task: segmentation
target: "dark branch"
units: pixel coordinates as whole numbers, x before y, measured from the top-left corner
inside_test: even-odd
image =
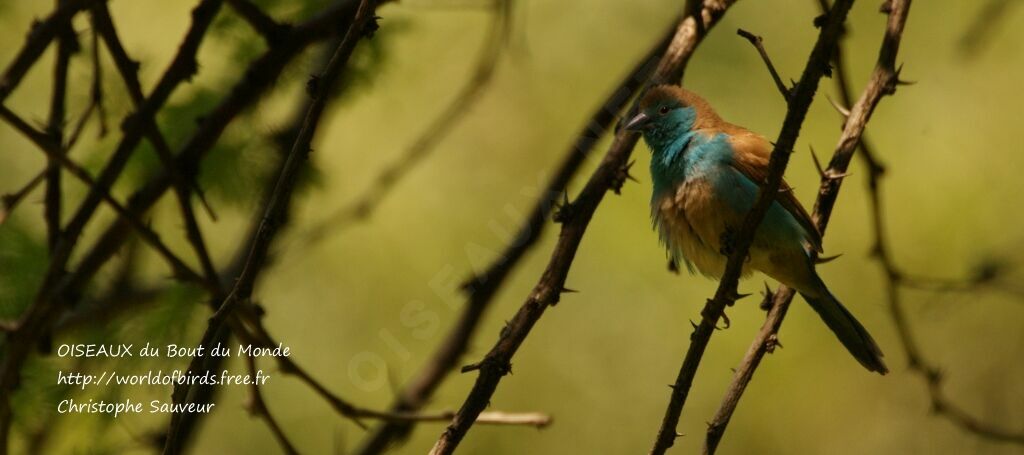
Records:
[[[857,102],[852,107],[828,168],[822,174],[821,186],[812,217],[821,233],[825,232],[843,180],[833,176],[845,174],[875,108],[883,96],[891,93],[888,89],[894,85],[897,77],[895,58],[903,31],[910,5],[910,0],[895,0],[891,3],[888,23],[879,54],[879,59],[867,85]],[[735,372],[722,403],[708,427],[703,453],[714,454],[739,401],[761,360],[766,353],[771,351],[777,343],[777,335],[794,295],[794,290],[784,285],[774,292],[767,293],[765,303],[771,304],[766,321]],[[845,81],[845,74],[836,78]],[[850,99],[849,94],[844,94],[843,99]],[[833,56],[838,59],[839,51]]]

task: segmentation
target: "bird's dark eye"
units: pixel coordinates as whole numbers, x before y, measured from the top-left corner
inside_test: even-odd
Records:
[[[668,113],[669,111],[670,110],[668,106],[663,106],[659,109],[659,113],[662,115],[664,115]]]

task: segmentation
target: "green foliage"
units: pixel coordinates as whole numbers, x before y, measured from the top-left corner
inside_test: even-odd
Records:
[[[16,318],[30,303],[37,290],[48,263],[48,250],[38,235],[34,234],[13,220],[9,220],[0,227],[0,319]]]

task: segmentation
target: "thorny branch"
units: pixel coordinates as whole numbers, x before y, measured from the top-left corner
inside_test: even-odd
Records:
[[[169,259],[178,277],[207,288],[216,301],[224,299],[223,286],[202,241],[188,197],[192,189],[202,198],[194,181],[198,163],[229,122],[268,88],[284,66],[309,44],[333,33],[338,22],[355,23],[355,1],[342,0],[308,21],[293,27],[276,25],[277,37],[266,36],[271,48],[251,65],[245,77],[202,124],[178,156],[173,154],[152,118],[175,87],[196,71],[195,54],[221,2],[204,0],[193,13],[193,23],[178,54],[148,99],[144,96],[136,74],[139,65],[125,53],[104,1],[62,0],[56,12],[34,28],[27,43],[4,74],[0,88],[0,98],[11,92],[49,43],[58,37],[59,27],[67,27],[72,17],[80,11],[91,10],[93,29],[93,57],[94,74],[90,104],[64,145],[61,140],[38,131],[0,103],[0,116],[24,134],[62,168],[88,185],[89,195],[62,235],[63,244],[53,257],[65,260],[77,243],[73,239],[96,210],[88,199],[95,198],[112,206],[119,217],[73,272],[54,274],[52,269],[35,303],[18,321],[2,323],[5,340],[0,382],[4,392],[0,407],[1,453],[6,453],[11,417],[9,394],[17,385],[20,366],[27,359],[32,345],[51,331],[50,326],[66,312],[57,302],[78,298],[78,292],[128,237],[124,228],[135,228],[143,238]],[[106,46],[137,110],[121,127],[125,136],[98,179],[60,153],[75,143],[93,109],[100,110],[101,134],[103,129],[101,78],[98,51],[100,37]],[[178,259],[140,219],[145,212],[169,186],[175,189],[186,225],[187,235],[200,260],[204,274],[196,273]],[[164,164],[164,173],[131,196],[126,207],[110,196],[109,188],[124,161],[143,137],[150,140]],[[334,406],[342,415],[354,419],[365,418],[404,422],[450,420],[452,413],[382,412],[354,406],[334,395],[290,359],[278,359],[283,371],[299,378]],[[231,332],[241,339],[262,346],[278,345],[260,322],[260,308],[242,301],[228,323]],[[543,427],[550,423],[550,416],[534,413],[518,414],[488,413],[486,423]],[[137,289],[121,281],[111,299],[133,301],[150,299],[162,293],[159,289]],[[256,28],[266,30],[268,17],[246,0],[229,1]],[[177,424],[165,440],[170,452],[181,450],[196,420]],[[4,216],[32,189],[47,178],[44,171],[15,193],[3,196]],[[231,269],[243,268],[240,284],[244,284],[262,268],[263,261],[233,263],[223,276],[235,277]],[[201,402],[212,399],[210,391],[200,390],[188,395],[190,399]],[[364,8],[353,36],[364,33],[363,23],[373,15]],[[99,314],[91,311],[61,323],[63,327]],[[257,249],[267,236],[263,228],[249,245]],[[263,416],[275,434],[284,437],[272,417]],[[52,114],[50,124],[63,126],[63,113]],[[354,40],[346,40],[344,49],[350,53]],[[294,172],[296,161],[293,154],[287,165]],[[262,226],[273,226],[272,220],[263,220]],[[273,199],[281,200],[280,192],[275,190]],[[99,308],[100,313],[110,313],[106,308]],[[339,69],[332,70],[332,79]]]
[[[832,52],[838,41],[848,12],[854,0],[839,0],[828,13],[802,75],[787,100],[788,107],[786,116],[770,157],[768,176],[761,186],[757,200],[746,216],[742,226],[730,245],[731,252],[723,275],[714,297],[708,300],[701,314],[701,319],[691,336],[691,342],[672,390],[671,397],[651,453],[662,454],[670,448],[678,435],[676,427],[704,352],[726,307],[732,305],[740,296],[737,291],[738,280],[756,230],[779,190],[783,175],[803,122],[821,79],[829,68]]]
[[[467,295],[467,302],[457,322],[423,369],[399,394],[391,409],[397,411],[411,411],[423,406],[441,383],[456,366],[468,348],[471,338],[498,291],[519,262],[541,238],[560,197],[564,194],[567,184],[578,172],[601,136],[612,126],[621,112],[654,71],[659,56],[663,54],[675,32],[675,24],[667,30],[663,39],[656,43],[619,84],[605,102],[592,116],[569,149],[524,222],[504,251],[482,272],[466,280],[461,287]],[[388,422],[374,430],[356,452],[364,455],[380,453],[391,443],[404,438],[413,427],[400,422]]]
[[[547,308],[557,303],[565,287],[566,278],[582,238],[593,215],[606,193],[614,188],[621,179],[623,170],[638,139],[636,134],[625,131],[618,131],[606,156],[575,200],[562,210],[562,230],[550,261],[540,279],[520,309],[502,331],[497,342],[483,360],[470,368],[480,371],[476,382],[456,416],[432,449],[431,454],[452,454],[478,416],[488,404],[503,376],[511,371],[511,359]],[[705,35],[705,31],[712,27],[733,2],[701,2],[690,0],[684,8],[688,14],[680,21],[675,35],[652,78],[652,82],[666,82],[680,79],[686,64],[696,47]]]
[[[812,216],[820,232],[824,233],[840,190],[843,178],[858,146],[862,141],[865,128],[875,108],[883,96],[893,94],[899,81],[899,72],[895,65],[897,53],[910,5],[910,0],[893,0],[887,4],[888,20],[877,63],[868,83],[857,102],[852,106],[829,166],[821,174],[821,185]],[[703,453],[714,454],[740,399],[765,353],[772,351],[777,343],[777,334],[794,295],[794,290],[781,285],[778,291],[766,293],[765,302],[770,305],[766,321],[737,368],[719,408],[708,427]],[[837,70],[842,71],[838,42],[836,50],[832,57],[838,64]],[[845,84],[845,74],[837,77],[838,84]],[[849,93],[843,95],[843,99],[849,99]],[[872,167],[872,172],[881,172]]]

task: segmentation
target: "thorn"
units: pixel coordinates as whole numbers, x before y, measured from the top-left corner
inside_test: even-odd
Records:
[[[560,293],[578,293],[579,291],[574,289],[568,288],[564,286],[563,286],[560,291]]]
[[[678,275],[680,272],[677,261],[673,258],[670,258],[668,262],[667,267],[670,272]]]
[[[318,91],[320,83],[320,75],[310,75],[309,79],[307,80],[305,88],[307,93],[311,98],[316,96],[316,94]]]
[[[620,167],[617,171],[610,183],[610,187],[617,195],[621,194],[621,190],[626,180],[631,180],[635,182],[638,182],[629,172],[635,161],[630,161],[630,162]]]
[[[826,98],[833,107],[843,118],[845,124],[845,120],[852,114],[848,108],[842,106],[830,96],[826,94]]]
[[[822,14],[814,18],[812,23],[815,28],[820,28],[824,26],[826,22],[828,16],[827,13],[826,14]]]
[[[786,186],[784,187],[780,187],[777,192],[781,194],[793,192],[795,189],[795,187],[791,187]]]
[[[810,146],[810,152],[816,168],[819,174],[820,178],[825,179],[825,173],[817,156],[812,146]]]
[[[693,329],[696,330],[698,327],[698,325],[691,319],[689,321]]]
[[[553,220],[557,223],[563,224],[571,220],[574,214],[574,205],[569,200],[567,191],[563,190],[563,200],[560,204],[556,202],[555,210],[553,216]]]
[[[463,366],[460,370],[461,373],[465,373],[473,371],[478,370],[481,368],[481,363],[477,362],[479,363],[475,363]]]
[[[823,257],[819,257],[815,259],[815,264],[822,264],[830,262],[842,256],[842,253],[836,255]]]
[[[835,173],[829,169],[826,173],[825,178],[829,180],[840,180],[844,178],[853,175],[849,172],[841,173]]]
[[[737,291],[739,290],[734,290],[729,293],[728,297],[729,301],[727,303],[730,307],[737,301],[752,295],[751,293],[742,294]]]
[[[686,435],[677,431],[674,434],[675,438],[683,437]]]
[[[206,212],[213,222],[217,222],[218,218],[212,206],[207,199],[204,191],[199,187],[198,183],[193,181],[192,184],[193,188],[192,190],[199,200],[205,212]]]
[[[361,32],[363,36],[369,39],[373,38],[375,32],[380,29],[379,21],[382,16],[374,15],[365,23]]]
[[[459,289],[464,292],[471,294],[475,292],[475,290],[480,283],[480,278],[476,275],[472,275],[459,284]]]

